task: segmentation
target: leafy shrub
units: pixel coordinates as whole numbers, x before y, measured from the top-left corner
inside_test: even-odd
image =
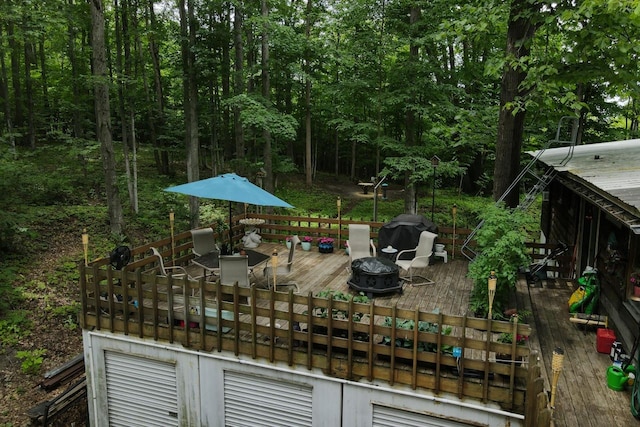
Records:
[[[488,312],[488,297],[487,280],[493,270],[497,278],[496,291],[493,308],[497,316],[501,312],[508,301],[510,291],[515,288],[519,267],[527,264],[530,258],[525,243],[528,234],[526,229],[529,219],[522,211],[509,209],[501,204],[488,206],[483,215],[483,224],[476,234],[477,247],[476,248],[477,256],[469,265],[468,276],[474,280],[474,287],[470,298],[471,310],[481,317],[485,317]]]
[[[22,361],[21,366],[22,372],[29,375],[34,375],[39,372],[45,356],[47,352],[45,349],[38,349],[30,351],[18,351],[15,356]]]
[[[423,332],[438,333],[438,324],[425,321],[418,321],[418,331]],[[415,330],[415,321],[412,319],[406,319],[396,318],[396,328],[410,330]],[[396,337],[395,342],[396,347],[413,349],[414,343],[413,339],[402,337]],[[418,351],[422,351],[437,352],[437,343],[423,342],[418,342],[417,347]],[[442,335],[450,335],[452,328],[449,326],[443,326],[441,332]],[[392,318],[387,316],[382,326],[391,327],[393,324]],[[391,337],[387,336],[384,336],[382,342],[387,345],[391,345]],[[449,346],[442,346],[442,352],[451,353],[453,349]]]
[[[0,320],[0,343],[4,346],[14,346],[22,339],[29,336],[31,333],[31,329],[33,325],[32,321],[27,316],[27,312],[24,310],[12,310],[7,312],[6,318]]]

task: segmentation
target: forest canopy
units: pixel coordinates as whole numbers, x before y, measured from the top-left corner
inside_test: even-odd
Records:
[[[271,192],[278,174],[299,170],[310,185],[316,170],[347,175],[355,181],[385,174],[407,187],[406,210],[411,210],[414,186],[435,179],[430,158],[439,157],[438,180],[472,194],[495,194],[515,175],[525,150],[540,148],[554,137],[561,117],[576,117],[572,131],[578,144],[637,137],[638,67],[640,12],[636,1],[436,0],[188,0],[166,1],[146,0],[8,0],[0,3],[0,136],[4,162],[44,144],[71,144],[79,150],[101,144],[105,170],[115,169],[133,180],[137,145],[154,147],[157,173],[174,174],[177,162],[186,161],[189,181],[228,171],[254,177],[258,171],[266,172],[265,188]],[[124,150],[125,165],[109,160],[111,141]],[[117,178],[106,176],[107,197]],[[135,199],[135,186],[128,187],[129,197]],[[119,209],[110,200],[110,214]]]

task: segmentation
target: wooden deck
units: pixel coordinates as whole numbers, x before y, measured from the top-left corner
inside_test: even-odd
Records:
[[[551,361],[553,349],[561,347],[565,353],[563,368],[558,384],[552,425],[566,427],[584,427],[623,426],[640,425],[630,412],[630,391],[613,391],[606,386],[606,371],[611,362],[608,355],[596,352],[596,327],[576,324],[569,321],[567,302],[573,290],[571,283],[552,280],[542,283],[541,287],[527,288],[526,281],[520,280],[517,292],[518,307],[532,310],[530,347],[540,353],[546,390],[550,393]],[[405,285],[403,294],[395,293],[375,297],[376,305],[392,306],[397,304],[397,308],[418,309],[427,311],[440,310],[443,314],[460,315],[468,314],[469,296],[472,286],[471,280],[466,277],[468,263],[463,256],[452,257],[449,253],[448,264],[439,259],[425,272],[436,284],[416,287]],[[278,283],[297,283],[302,294],[330,289],[348,292],[349,258],[341,249],[332,254],[320,254],[315,246],[311,251],[296,250],[292,275],[278,279]],[[272,253],[276,248],[281,263],[286,261],[287,250],[283,244],[264,243],[257,249],[264,253]],[[253,278],[259,288],[267,285],[259,268]]]
[[[558,347],[562,348],[565,354],[562,372],[559,379],[553,415],[553,425],[560,427],[573,427],[632,426],[640,424],[630,412],[630,390],[616,391],[607,388],[606,372],[611,362],[608,354],[598,353],[596,349],[596,325],[580,325],[569,321],[567,301],[574,289],[572,283],[561,280],[550,280],[539,287],[530,287],[530,299],[525,282],[520,280],[518,292],[519,301],[531,307],[535,321],[531,323],[532,328],[531,345],[533,350],[539,350],[542,356],[543,376],[545,380],[545,389],[550,390],[552,351]]]

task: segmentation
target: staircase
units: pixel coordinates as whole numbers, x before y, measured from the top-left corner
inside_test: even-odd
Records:
[[[560,146],[569,146],[566,157],[561,161],[561,165],[565,165],[572,157],[577,135],[577,118],[567,116],[560,119],[557,130],[555,139],[549,140],[544,147],[539,150],[535,156],[518,175],[496,202],[497,204],[503,201],[512,190],[521,184],[525,177],[533,176],[534,184],[525,195],[523,199],[516,208],[518,210],[527,210],[536,199],[538,195],[542,193],[551,182],[557,173],[555,167],[548,167],[541,175],[535,168],[536,163],[544,151],[548,148]],[[465,257],[471,261],[476,257],[477,253],[470,247],[470,243],[484,224],[484,220],[477,225],[467,237],[461,247],[461,252]],[[569,121],[573,121],[570,140],[561,140],[560,135],[563,128]]]

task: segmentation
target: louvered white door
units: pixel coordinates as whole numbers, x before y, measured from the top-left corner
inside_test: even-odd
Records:
[[[175,364],[111,351],[105,351],[105,361],[109,423],[110,427],[154,426],[163,427],[178,426],[178,421],[176,374]]]
[[[398,408],[394,408],[376,404],[373,404],[373,427],[396,427],[400,426],[407,427],[468,427],[473,425],[453,420],[405,410]],[[476,426],[479,424],[472,424]]]
[[[224,411],[226,427],[293,427],[312,426],[312,397],[313,387],[249,374],[230,371],[224,371]]]

